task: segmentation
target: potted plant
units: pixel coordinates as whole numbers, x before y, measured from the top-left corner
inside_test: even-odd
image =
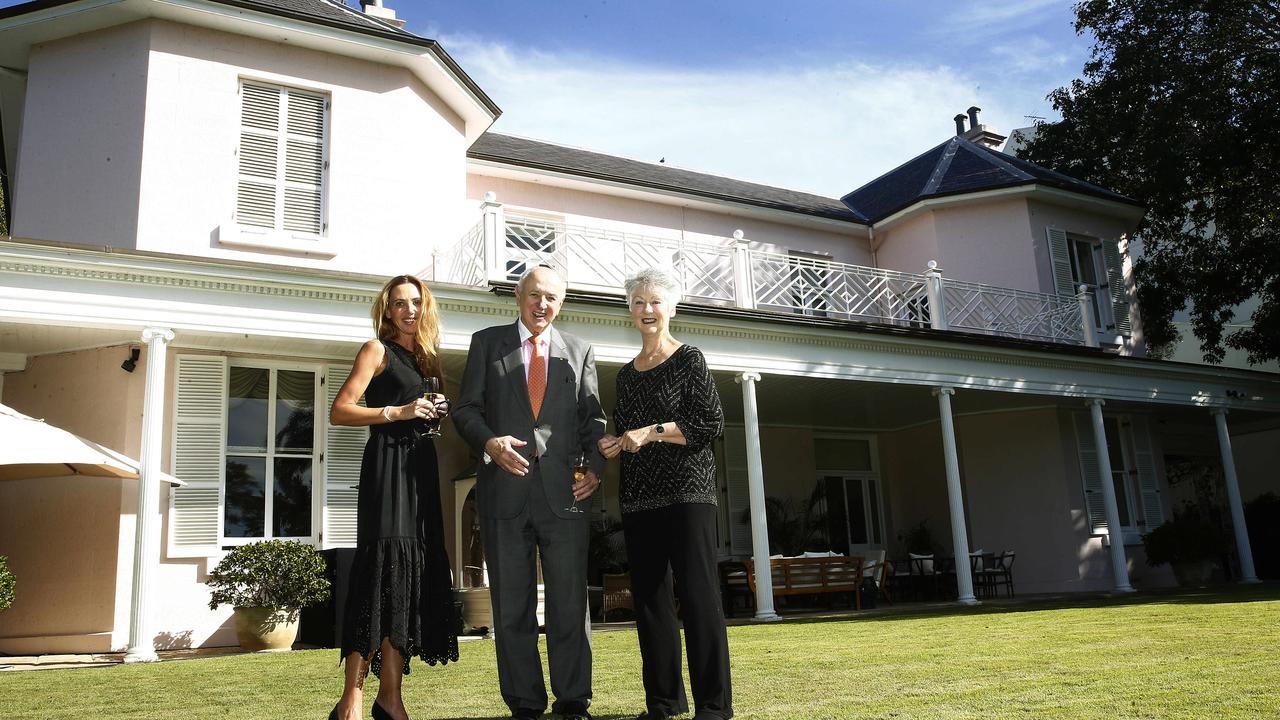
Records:
[[[1172,519],[1142,535],[1147,565],[1154,567],[1169,562],[1180,585],[1199,585],[1208,581],[1214,568],[1214,563],[1226,550],[1226,538],[1221,528],[1193,505],[1188,505],[1180,510],[1175,510]]]
[[[8,566],[6,556],[0,556],[0,612],[9,608],[15,599],[16,578]]]
[[[330,586],[323,557],[311,546],[298,541],[269,540],[239,546],[228,553],[210,573],[207,583],[211,591],[210,610],[224,604],[233,605],[238,644],[249,651],[290,649],[297,635],[299,610],[304,606],[326,601],[330,595]]]

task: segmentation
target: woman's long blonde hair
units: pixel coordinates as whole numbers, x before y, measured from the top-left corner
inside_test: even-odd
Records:
[[[413,352],[419,367],[424,375],[439,377],[443,386],[443,375],[439,353],[440,325],[438,310],[432,294],[425,284],[413,275],[399,275],[388,280],[374,302],[371,313],[374,329],[378,338],[385,341],[392,341],[396,335],[396,330],[386,317],[391,291],[402,284],[412,284],[417,288],[422,299],[422,306],[418,322]]]

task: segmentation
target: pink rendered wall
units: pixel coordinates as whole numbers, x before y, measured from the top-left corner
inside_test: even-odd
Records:
[[[144,24],[136,23],[35,46],[31,51],[21,138],[7,138],[11,143],[20,139],[15,175],[12,233],[17,237],[132,248],[136,242],[148,66],[148,32]]]
[[[938,260],[947,278],[1031,291],[1040,291],[1034,244],[1027,231],[1027,202],[1020,199],[1007,199],[952,206],[935,211],[934,216],[940,256]]]
[[[922,273],[930,260],[940,260],[940,242],[933,211],[923,211],[885,228],[876,228],[874,240],[876,267],[903,272]],[[950,276],[949,269],[943,266],[945,272]]]
[[[23,654],[33,652],[104,652],[116,649],[121,641],[119,618],[128,614],[129,574],[121,578],[122,562],[131,563],[133,517],[136,500],[136,482],[104,478],[69,477],[0,482],[0,546],[19,580],[15,605],[0,615],[0,652]],[[33,357],[24,371],[5,374],[4,404],[136,458],[139,446],[144,372],[125,373],[118,365],[129,354],[124,346]]]

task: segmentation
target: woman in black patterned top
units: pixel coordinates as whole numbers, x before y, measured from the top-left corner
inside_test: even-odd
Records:
[[[681,296],[678,283],[664,271],[649,269],[627,280],[625,287],[632,320],[641,335],[641,352],[618,373],[614,424],[619,436],[605,435],[598,446],[607,459],[622,455],[620,502],[642,660],[647,709],[639,718],[662,719],[689,711],[682,676],[679,625],[673,601],[672,577],[683,615],[696,720],[723,719],[733,717],[728,646],[720,599],[716,566],[717,497],[712,442],[723,433],[723,415],[716,387],[701,351],[672,337],[669,326]]]

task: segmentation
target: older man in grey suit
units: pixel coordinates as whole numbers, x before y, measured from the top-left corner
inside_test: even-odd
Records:
[[[478,471],[476,496],[490,579],[500,689],[513,718],[539,719],[548,704],[537,643],[535,548],[540,553],[545,587],[547,650],[555,712],[565,718],[588,720],[591,697],[591,652],[586,583],[588,514],[569,510],[595,493],[604,461],[596,446],[607,422],[599,400],[593,351],[586,341],[551,328],[566,295],[565,281],[549,267],[535,267],[521,278],[516,290],[520,316],[517,323],[487,328],[473,335],[460,392],[452,412],[456,430],[471,447],[486,456]],[[574,482],[574,457],[584,455],[591,469],[584,479]]]

